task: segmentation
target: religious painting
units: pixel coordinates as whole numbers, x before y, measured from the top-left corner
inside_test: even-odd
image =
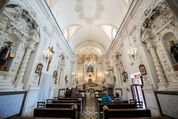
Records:
[[[57,78],[57,71],[54,71],[53,74],[53,78]]]
[[[164,34],[163,38],[164,48],[166,49],[168,58],[169,58],[169,62],[170,61],[172,65],[174,70],[177,71],[178,71],[178,41],[176,36],[173,32],[169,32],[165,34]]]
[[[3,45],[0,49],[0,70],[3,71],[8,71],[12,62],[12,59],[15,58],[15,54],[12,52],[13,42],[11,41],[6,41],[6,43],[5,41]]]
[[[67,74],[64,79],[65,79],[65,83],[68,83]]]
[[[125,71],[124,70],[122,74],[123,78],[123,82],[126,82],[128,78],[128,73]]]
[[[123,95],[122,88],[115,88],[115,92],[118,93],[120,94],[118,95]]]
[[[57,84],[57,71],[54,71],[53,73],[54,83]]]
[[[43,65],[42,64],[38,64],[36,68],[35,73],[39,74],[40,75],[42,71]]]
[[[84,76],[83,74],[84,80],[86,80],[87,83],[89,79],[92,79],[93,83],[95,80],[97,75],[97,71],[96,66],[95,64],[85,64],[84,67],[83,72],[84,70]]]
[[[140,72],[142,76],[145,75],[147,75],[146,69],[144,65],[142,63],[139,67]]]
[[[87,73],[91,72],[92,74],[93,70],[93,66],[91,65],[89,65],[87,69]]]

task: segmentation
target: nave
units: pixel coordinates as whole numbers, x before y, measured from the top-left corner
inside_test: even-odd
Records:
[[[86,95],[81,96],[79,92],[77,98],[75,94],[75,96],[68,97],[67,90],[65,94],[66,95],[67,93],[67,97],[56,97],[53,99],[46,99],[48,100],[46,106],[44,106],[41,110],[40,105],[35,109],[34,110],[34,117],[51,117],[66,118],[70,118],[89,119],[108,119],[115,118],[121,119],[125,118],[130,119],[134,119],[138,118],[143,119],[171,119],[171,117],[165,116],[152,117],[151,110],[147,108],[143,107],[143,103],[139,103],[138,101],[134,100],[129,100],[131,101],[126,100],[122,100],[122,102],[118,104],[113,102],[116,98],[116,96],[108,96],[111,97],[112,101],[110,104],[105,104],[103,101],[103,97],[101,92],[101,90],[99,95],[98,96],[98,91],[90,90],[85,91],[81,91]],[[77,115],[72,113],[67,115],[63,113],[59,114],[61,112],[55,113],[57,112],[53,113],[53,108],[63,110],[63,109],[67,111],[68,109],[65,107],[72,102],[72,106],[70,105],[72,109],[77,110]],[[58,106],[60,105],[64,105],[62,107]],[[48,111],[44,111],[43,108],[46,110]],[[75,106],[76,104],[76,108],[74,108]],[[69,90],[71,89],[66,89]]]
[[[95,94],[91,92],[87,92],[89,93],[86,93],[86,103],[84,109],[82,113],[81,119],[97,119],[98,118],[98,114],[96,104]]]
[[[98,119],[138,119],[136,118],[143,119],[173,119],[170,117],[165,117],[167,116],[159,117],[151,117],[151,111],[139,105],[135,102],[130,102],[126,100],[124,100],[119,104],[115,104],[113,101],[116,97],[115,96],[111,96],[112,99],[112,103],[106,105],[103,101],[103,96],[98,96],[98,92],[97,91],[89,90],[90,91],[86,91],[84,96],[72,96],[68,97],[68,95],[64,97],[60,96],[61,97],[56,97],[53,99],[47,99],[46,102],[37,102],[37,106],[34,110],[34,117],[17,117],[15,116],[8,119],[43,119],[41,118],[48,119]]]
[[[178,0],[0,0],[0,119],[7,119],[12,117],[23,118],[42,118],[33,116],[39,114],[46,115],[50,117],[55,115],[61,118],[118,118],[118,116],[128,116],[127,112],[131,113],[129,118],[133,118],[136,116],[149,116],[149,118],[165,118],[169,117],[178,119],[178,23]],[[104,105],[100,102],[102,98],[100,92],[107,92],[113,101],[117,93],[121,95],[124,103],[121,105]],[[67,89],[75,89],[83,92],[80,97],[76,97],[78,91],[72,96],[65,96]],[[89,91],[91,88],[95,93]]]

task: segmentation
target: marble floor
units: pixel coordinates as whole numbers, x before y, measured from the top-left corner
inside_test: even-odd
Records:
[[[83,110],[83,112],[80,118],[81,119],[97,119],[98,117],[98,113],[96,108],[96,104],[95,95],[94,93],[89,92],[87,93],[86,94],[86,105]]]

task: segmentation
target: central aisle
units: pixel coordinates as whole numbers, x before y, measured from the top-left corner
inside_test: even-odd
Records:
[[[83,113],[81,117],[81,119],[97,119],[98,115],[97,113],[96,106],[95,95],[93,91],[88,91],[90,92],[86,92],[86,105],[84,109]]]

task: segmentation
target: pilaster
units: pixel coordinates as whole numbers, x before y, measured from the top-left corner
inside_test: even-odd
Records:
[[[157,54],[156,51],[155,47],[151,41],[150,41],[146,43],[147,47],[150,52],[153,59],[154,64],[156,69],[156,72],[158,77],[159,83],[157,84],[158,86],[158,90],[165,90],[167,86],[168,85],[166,80],[165,77],[163,70],[161,65]]]
[[[33,42],[30,46],[29,48],[28,46],[28,49],[26,51],[21,64],[18,72],[17,77],[15,81],[15,86],[16,90],[23,90],[23,86],[24,84],[22,82],[25,72],[28,61],[31,53],[34,48],[34,47],[36,43],[37,42]]]

